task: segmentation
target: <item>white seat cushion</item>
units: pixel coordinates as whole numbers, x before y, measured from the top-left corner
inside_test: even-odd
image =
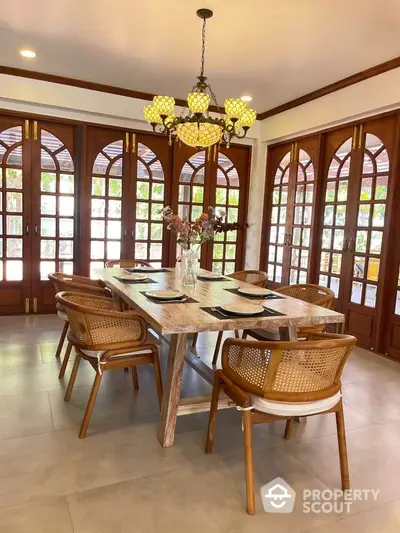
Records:
[[[133,355],[137,356],[150,353],[150,350],[140,350],[142,351],[133,352],[129,352],[112,356],[111,358],[112,360],[120,357],[124,357],[128,356]],[[80,351],[85,355],[92,358],[97,359],[105,352],[103,351],[95,351],[85,350],[81,349]]]
[[[268,400],[251,394],[252,400],[253,408],[258,411],[278,416],[305,416],[324,412],[334,407],[341,400],[341,391],[332,396],[321,400],[306,402],[285,402]]]
[[[59,318],[60,318],[65,321],[68,321],[68,317],[66,313],[62,311],[58,310],[57,313]]]

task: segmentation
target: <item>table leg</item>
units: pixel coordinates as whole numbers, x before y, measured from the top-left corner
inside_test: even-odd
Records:
[[[280,340],[285,341],[296,341],[297,339],[297,327],[295,326],[288,326],[284,327],[279,327],[279,332]]]
[[[173,445],[175,432],[177,414],[180,397],[182,375],[187,339],[187,334],[172,334],[171,338],[168,357],[168,363],[166,381],[164,384],[164,388],[161,412],[161,420],[158,435],[158,439],[163,447],[169,447]]]

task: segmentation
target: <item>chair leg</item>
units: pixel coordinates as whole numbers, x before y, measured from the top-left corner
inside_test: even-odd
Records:
[[[192,340],[192,348],[195,348],[197,344],[198,337],[198,333],[195,333]]]
[[[69,322],[67,321],[65,321],[59,342],[56,352],[55,357],[58,358],[60,357],[62,349],[69,326]]]
[[[64,377],[68,362],[69,362],[71,352],[72,348],[72,345],[69,341],[68,344],[60,370],[59,375],[59,379]]]
[[[247,513],[251,515],[255,515],[255,504],[254,481],[253,455],[252,446],[252,430],[251,411],[243,411],[243,419],[244,441],[245,463],[246,491],[246,495]]]
[[[153,361],[155,376],[156,385],[158,401],[160,410],[161,411],[162,398],[163,394],[163,388],[162,383],[161,370],[159,361],[158,352],[153,352]]]
[[[218,402],[220,389],[220,381],[217,374],[214,380],[210,409],[208,427],[206,442],[205,453],[210,454],[212,453],[215,431],[216,415],[218,406]]]
[[[289,440],[291,436],[292,429],[293,423],[293,419],[291,418],[286,421],[286,423],[284,437],[284,439]]]
[[[234,330],[235,338],[239,339],[240,337],[239,332],[238,330]]]
[[[96,372],[96,374],[85,413],[84,417],[80,431],[79,436],[81,439],[85,438],[90,421],[96,399],[100,384],[102,379],[102,375]]]
[[[212,365],[216,365],[218,358],[219,353],[222,340],[223,336],[223,332],[219,330],[217,340],[213,357],[212,364]]]
[[[72,370],[67,388],[64,399],[65,401],[69,401],[71,396],[72,391],[75,381],[79,366],[81,358],[81,356],[77,353],[76,352],[76,357],[74,363],[74,365]]]
[[[139,384],[138,371],[136,366],[132,366],[131,368],[133,384],[135,390],[138,390],[139,388]]]
[[[247,333],[244,329],[242,336],[242,339],[247,339],[248,334]]]
[[[126,368],[125,366],[124,371],[126,374],[129,370],[129,368],[127,367]]]
[[[349,473],[348,461],[345,428],[342,400],[336,412],[336,420],[339,454],[342,486],[342,490],[346,490],[350,488]]]

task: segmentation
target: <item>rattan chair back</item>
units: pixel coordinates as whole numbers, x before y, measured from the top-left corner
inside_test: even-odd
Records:
[[[233,273],[228,276],[229,277],[248,283],[261,287],[265,287],[266,283],[267,283],[268,277],[267,273],[262,271],[256,270],[246,270],[242,271],[238,271]]]

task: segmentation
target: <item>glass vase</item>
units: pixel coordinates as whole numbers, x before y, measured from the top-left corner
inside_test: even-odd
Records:
[[[198,250],[194,247],[187,249],[182,249],[181,260],[181,281],[183,286],[192,286],[196,285],[197,281],[198,259]]]

